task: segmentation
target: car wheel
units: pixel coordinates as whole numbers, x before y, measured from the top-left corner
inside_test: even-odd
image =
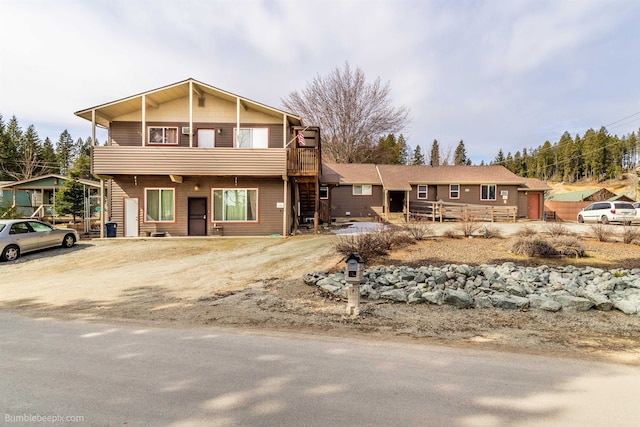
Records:
[[[609,222],[608,217],[605,215],[604,214],[601,218],[601,223],[604,224],[608,224]]]
[[[66,234],[61,245],[65,248],[70,248],[75,244],[76,240],[75,236],[72,234]]]
[[[580,224],[584,223],[584,217],[583,219],[582,215],[578,215],[577,221],[579,222],[577,223],[582,223]]]
[[[3,261],[13,261],[20,257],[20,249],[18,246],[14,245],[10,245],[10,246],[5,247],[3,251],[2,252],[1,257]]]

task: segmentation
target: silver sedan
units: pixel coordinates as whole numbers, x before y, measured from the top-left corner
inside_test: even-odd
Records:
[[[12,261],[17,259],[23,253],[59,246],[66,248],[72,247],[78,239],[78,234],[76,230],[70,229],[56,228],[47,223],[41,221],[29,219],[15,219],[11,220],[0,220],[0,259],[3,261]]]

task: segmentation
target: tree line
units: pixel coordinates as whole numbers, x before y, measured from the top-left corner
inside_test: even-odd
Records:
[[[624,172],[634,170],[637,165],[638,143],[640,142],[635,132],[624,136],[610,135],[604,126],[597,131],[590,127],[583,135],[577,134],[573,137],[566,130],[558,141],[553,144],[548,140],[540,146],[515,152],[512,156],[511,151],[505,155],[501,148],[492,163],[504,166],[519,176],[537,178],[543,180],[574,182],[583,179],[601,180],[621,178]]]
[[[74,140],[67,130],[63,131],[55,144],[48,137],[42,141],[33,125],[29,125],[26,130],[21,127],[15,115],[6,123],[1,113],[0,115],[0,180],[23,180],[51,173],[69,175],[71,171],[75,172],[79,178],[91,178],[90,157],[91,138]]]

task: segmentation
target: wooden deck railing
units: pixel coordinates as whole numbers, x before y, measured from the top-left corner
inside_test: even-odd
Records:
[[[517,206],[494,206],[437,202],[415,201],[410,203],[409,208],[410,219],[423,219],[442,222],[445,220],[470,220],[494,222],[503,221],[507,221],[516,222],[517,210]]]
[[[318,157],[315,149],[310,147],[311,148],[305,148],[287,149],[287,170],[289,175],[298,175],[311,176],[316,175],[319,171],[319,166]]]

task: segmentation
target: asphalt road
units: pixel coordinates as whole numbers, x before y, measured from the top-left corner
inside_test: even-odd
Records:
[[[185,426],[196,425],[219,426],[513,426],[627,426],[640,425],[640,369],[618,365],[428,346],[407,345],[285,335],[268,336],[222,329],[180,330],[29,319],[0,313],[0,425],[26,420],[32,425],[64,424],[69,425]]]

